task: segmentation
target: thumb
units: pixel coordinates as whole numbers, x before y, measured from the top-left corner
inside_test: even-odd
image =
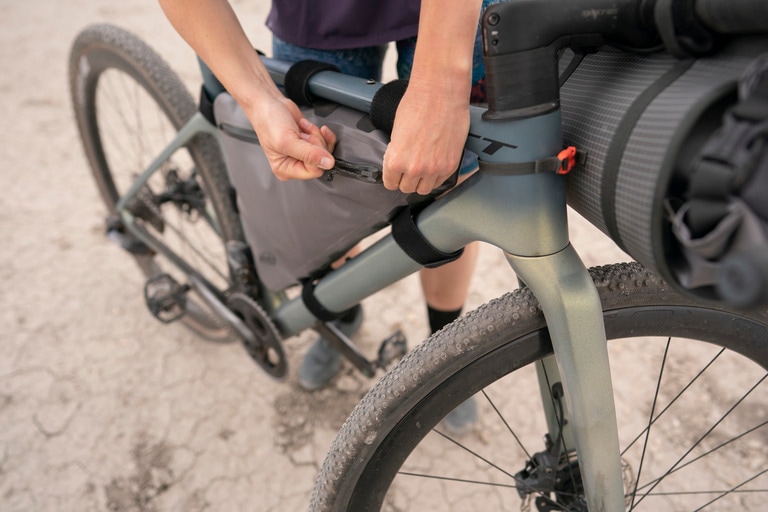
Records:
[[[302,162],[308,168],[312,167],[322,170],[330,170],[335,164],[335,160],[332,154],[328,151],[320,146],[301,140],[295,146],[294,151],[288,153],[288,155]]]

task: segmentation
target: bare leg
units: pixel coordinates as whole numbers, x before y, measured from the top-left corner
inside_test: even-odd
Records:
[[[453,262],[434,269],[422,269],[420,273],[423,292],[427,303],[427,309],[431,332],[435,332],[460,316],[468,294],[478,255],[479,247],[478,241],[466,246],[461,257]],[[477,407],[475,398],[471,397],[447,415],[442,424],[448,434],[457,437],[466,435],[473,431],[477,422]]]

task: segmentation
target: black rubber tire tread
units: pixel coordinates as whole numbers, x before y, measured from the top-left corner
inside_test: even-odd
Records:
[[[514,343],[526,335],[544,328],[545,322],[537,300],[526,287],[493,300],[466,315],[432,336],[413,350],[375,385],[357,406],[341,429],[329,450],[315,484],[310,510],[316,512],[347,510],[346,505],[335,501],[339,495],[344,495],[354,489],[360,473],[391,431],[411,408],[464,367],[504,345]],[[706,311],[729,311],[721,306],[696,304],[678,294],[661,279],[637,263],[623,263],[589,269],[597,289],[608,321],[611,310],[647,306],[671,307],[676,306],[702,308]],[[768,368],[768,310],[731,312],[736,316],[749,319],[761,325],[752,331],[738,333],[734,338],[751,341],[735,343],[729,347]],[[508,366],[517,368],[534,361],[552,350],[547,336],[536,336],[539,340],[520,348],[517,354],[522,360],[505,362]],[[668,334],[675,336],[694,334],[700,339],[708,339],[707,326],[693,323]],[[468,390],[469,394],[445,409],[446,413],[483,386],[476,386]],[[612,331],[607,321],[608,338],[630,333]],[[630,331],[633,326],[618,326]],[[729,342],[717,338],[724,346]]]
[[[107,69],[118,68],[139,82],[163,110],[174,127],[179,130],[197,111],[196,103],[178,76],[152,48],[135,35],[119,27],[108,24],[96,24],[87,27],[79,33],[72,46],[69,64],[69,82],[73,107],[85,153],[102,197],[110,213],[114,213],[118,194],[111,180],[111,173],[104,157],[92,102],[99,76]],[[211,135],[201,134],[194,137],[187,146],[205,186],[207,195],[214,209],[223,240],[244,240],[244,234],[238,215],[231,206],[230,187],[225,164],[218,142]],[[213,341],[234,341],[229,329],[221,320],[212,318],[201,323],[198,319],[187,316],[181,318],[182,323],[203,338]],[[139,256],[135,260],[145,274],[151,274],[155,268],[145,257]],[[204,325],[211,322],[220,324],[218,328]],[[87,73],[80,69],[87,61]]]

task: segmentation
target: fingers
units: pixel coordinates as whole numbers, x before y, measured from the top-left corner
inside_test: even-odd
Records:
[[[390,190],[399,190],[404,193],[417,193],[423,195],[428,195],[436,188],[446,180],[450,175],[444,177],[441,175],[438,179],[418,177],[418,176],[413,177],[403,174],[396,176],[392,173],[384,173],[384,187]]]
[[[384,155],[384,163],[383,182],[385,187],[390,190],[399,190],[405,193],[417,193],[423,195],[427,195],[449,178],[458,166],[458,158],[454,163],[453,158],[442,158],[430,157],[421,159],[400,153],[390,147]]]
[[[327,170],[333,168],[334,160],[330,152],[318,144],[305,140],[301,135],[294,140],[276,151],[268,152],[265,147],[265,152],[276,177],[282,181],[293,179],[310,179],[319,177]],[[312,134],[305,137],[313,138]]]
[[[336,136],[326,125],[319,128],[305,118],[301,118],[299,121],[299,127],[302,131],[300,133],[300,137],[303,140],[322,147],[332,153],[335,147],[336,141]]]
[[[335,163],[332,153],[336,142],[336,136],[330,129],[324,126],[319,128],[301,116],[296,123],[295,128],[283,131],[281,136],[270,139],[269,144],[265,139],[262,144],[275,176],[282,181],[294,179],[310,179],[320,177],[324,171],[332,168]]]
[[[317,167],[308,165],[300,160],[289,158],[285,158],[280,161],[272,163],[272,169],[275,176],[281,181],[296,180],[307,180],[317,178],[323,175],[324,171]]]
[[[326,126],[321,126],[320,131],[328,146],[328,150],[332,153],[335,147],[337,140],[335,133]]]
[[[325,170],[332,169],[335,163],[332,153],[337,140],[335,134],[327,127],[318,127],[303,117],[299,108],[287,98],[280,98],[273,101],[271,100],[250,112],[249,117],[259,137],[260,142],[275,176],[282,181],[294,179],[310,179],[320,177]]]

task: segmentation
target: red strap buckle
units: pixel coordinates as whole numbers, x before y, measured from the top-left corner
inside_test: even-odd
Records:
[[[556,173],[563,175],[569,173],[576,164],[576,160],[577,150],[575,146],[569,146],[558,153],[557,157],[560,162],[560,166]]]

